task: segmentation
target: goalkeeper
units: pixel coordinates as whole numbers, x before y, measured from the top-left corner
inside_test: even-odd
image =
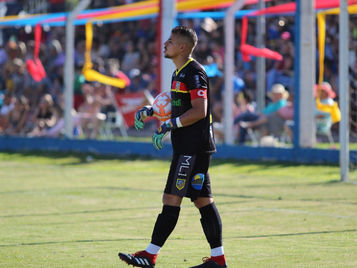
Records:
[[[170,131],[173,150],[173,156],[163,196],[163,205],[162,212],[158,215],[152,234],[151,242],[145,250],[131,254],[119,253],[120,259],[130,265],[138,267],[154,267],[159,251],[175,227],[179,217],[180,207],[183,197],[189,197],[201,214],[201,223],[203,230],[211,249],[211,257],[205,258],[203,263],[194,268],[218,268],[227,267],[222,244],[222,222],[212,196],[210,180],[208,170],[212,154],[216,151],[211,123],[208,78],[202,66],[190,56],[197,43],[197,36],[194,30],[183,26],[178,26],[171,30],[171,35],[164,45],[164,57],[172,60],[177,68],[172,77],[171,92],[171,98],[172,110],[171,119],[161,125],[153,135],[153,144],[156,149],[162,149],[162,139]],[[145,106],[137,112],[135,118],[135,127],[139,130],[144,127],[143,119],[154,114],[151,106]]]

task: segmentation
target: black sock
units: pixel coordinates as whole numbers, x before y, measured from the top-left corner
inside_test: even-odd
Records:
[[[169,236],[174,229],[176,225],[177,221],[179,217],[180,207],[170,206],[164,205],[162,211],[158,216],[153,230],[151,243],[158,246],[162,247]]]
[[[220,216],[218,211],[215,205],[215,203],[212,203],[208,205],[199,209],[201,214],[201,224],[207,240],[210,245],[211,249],[216,248],[222,246],[222,224]]]

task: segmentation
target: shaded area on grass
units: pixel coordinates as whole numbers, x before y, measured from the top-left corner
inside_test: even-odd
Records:
[[[24,243],[10,244],[0,244],[0,247],[10,247],[29,246],[46,245],[57,244],[80,243],[95,243],[108,242],[131,241],[144,241],[148,238],[119,238],[117,239],[91,239],[81,240],[59,241],[55,241],[33,242]],[[346,230],[339,230],[317,231],[309,232],[293,233],[271,234],[253,235],[245,236],[225,237],[226,240],[233,239],[254,239],[258,238],[279,237],[301,236],[310,235],[328,234],[339,233],[346,233],[357,232],[357,229],[348,229]],[[193,239],[181,238],[169,238],[172,240],[178,240],[182,241],[183,240],[190,241]]]

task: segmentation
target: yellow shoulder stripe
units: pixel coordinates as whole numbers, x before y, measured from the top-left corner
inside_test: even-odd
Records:
[[[180,69],[175,71],[176,77],[182,69],[187,66],[190,62],[194,60],[193,58],[189,58],[188,60]]]
[[[191,93],[189,91],[185,91],[176,89],[171,89],[171,91],[181,93]]]

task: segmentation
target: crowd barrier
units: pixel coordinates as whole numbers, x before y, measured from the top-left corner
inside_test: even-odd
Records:
[[[114,141],[86,140],[57,139],[53,138],[37,138],[15,137],[4,136],[0,138],[0,151],[17,152],[33,152],[37,151],[54,152],[82,153],[86,154],[95,155],[120,156],[120,157],[131,156],[139,156],[165,159],[171,157],[172,151],[171,146],[167,144],[162,150],[158,151],[154,149],[152,144],[148,142]],[[318,149],[296,148],[257,147],[241,146],[217,145],[217,153],[213,154],[213,159],[229,159],[251,161],[255,161],[288,162],[302,164],[330,164],[339,165],[339,151],[335,149]],[[350,160],[351,164],[357,164],[357,151],[350,151]]]

